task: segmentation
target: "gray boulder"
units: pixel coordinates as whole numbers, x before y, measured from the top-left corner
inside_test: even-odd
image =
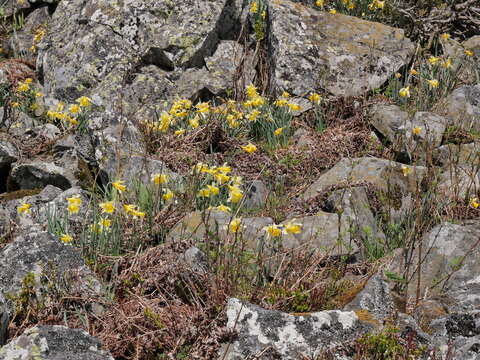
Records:
[[[52,185],[65,190],[77,184],[77,181],[73,173],[62,167],[58,166],[54,162],[32,161],[34,162],[22,163],[16,163],[12,168],[11,174],[10,174],[12,182],[14,182],[19,189],[33,189],[42,188],[47,185]]]
[[[444,114],[451,119],[453,124],[465,130],[470,131],[468,130],[480,131],[480,103],[478,99],[480,98],[480,85],[472,86],[466,86],[462,86],[454,90],[443,102],[445,105],[445,110]]]
[[[370,22],[338,13],[334,15],[286,0],[284,1],[271,1],[269,14],[270,28],[270,51],[272,55],[272,76],[274,87],[280,91],[285,90],[296,96],[304,96],[310,92],[323,89],[336,95],[345,96],[360,95],[381,85],[402,66],[407,63],[414,52],[414,44],[404,37],[403,30],[392,28],[383,24]]]
[[[252,304],[244,303],[237,299],[233,298],[228,301],[227,310],[227,328],[238,331],[238,335],[232,343],[223,347],[220,351],[218,359],[235,360],[241,360],[252,357],[268,360],[273,359],[295,360],[302,358],[314,358],[324,351],[352,341],[372,329],[371,325],[359,320],[358,316],[353,312],[334,310],[311,313],[297,316],[272,310],[266,310]]]
[[[221,40],[236,40],[239,29],[240,2],[199,0],[194,2],[160,2],[153,0],[137,0],[121,3],[102,0],[85,2],[61,1],[52,18],[52,29],[39,47],[38,69],[45,79],[45,91],[48,96],[73,102],[79,96],[88,93],[96,104],[105,110],[98,114],[101,119],[116,122],[123,116],[130,119],[149,120],[163,108],[164,101],[178,96],[196,98],[204,88],[216,94],[232,87],[233,83],[230,75],[234,73],[235,56],[227,59],[225,55],[231,43],[222,43]],[[235,45],[241,59],[241,46]]]
[[[70,245],[65,244],[49,233],[41,231],[36,227],[32,226],[24,230],[14,241],[3,248],[0,253],[0,292],[5,296],[9,313],[14,312],[17,299],[24,286],[31,286],[35,293],[38,301],[48,302],[49,286],[55,286],[65,292],[73,294],[88,294],[95,297],[101,296],[103,291],[100,283],[86,265],[79,251]],[[48,278],[43,277],[51,272]]]
[[[101,349],[101,342],[96,338],[91,336],[86,332],[80,329],[73,329],[63,326],[53,325],[35,327],[28,329],[20,336],[14,339],[9,343],[0,349],[0,360],[31,360],[29,359],[44,360],[114,360],[110,353]]]
[[[388,193],[401,194],[406,194],[410,191],[414,191],[416,182],[421,180],[426,168],[419,166],[415,167],[384,159],[365,157],[360,158],[343,158],[332,168],[320,176],[302,195],[303,200],[307,201],[312,199],[335,185],[365,185],[369,184],[374,185],[377,189]],[[410,173],[405,176],[402,166],[407,168]]]

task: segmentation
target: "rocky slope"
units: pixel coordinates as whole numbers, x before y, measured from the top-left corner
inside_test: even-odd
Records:
[[[475,2],[429,8],[415,27],[398,28],[406,11],[393,1],[187,0],[181,2],[141,0],[110,1],[102,0],[8,0],[1,7],[4,18],[0,57],[0,359],[418,359],[480,359],[480,268],[477,261],[480,242],[480,181],[478,149],[480,117],[480,39],[474,27],[480,17]],[[448,8],[457,24],[451,29],[435,23]],[[426,29],[435,29],[427,40]]]

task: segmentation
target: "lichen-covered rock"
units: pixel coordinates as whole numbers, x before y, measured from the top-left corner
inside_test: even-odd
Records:
[[[445,105],[445,110],[443,114],[450,118],[453,124],[465,130],[470,131],[468,130],[480,131],[480,85],[474,86],[462,86],[454,90],[447,98],[442,101]]]
[[[46,162],[37,161],[28,163],[16,164],[12,167],[11,176],[11,180],[21,189],[35,189],[43,187],[50,184],[65,190],[73,186],[76,182],[73,174],[68,172],[63,168],[56,165],[52,162]]]
[[[384,243],[385,239],[385,235],[380,228],[377,220],[372,213],[368,199],[368,195],[365,187],[361,186],[336,190],[329,196],[328,201],[332,206],[336,213],[340,215],[341,228],[346,229],[351,236],[349,237],[358,241],[362,258],[367,260],[367,255],[363,244],[368,243]]]
[[[438,349],[437,353],[440,358],[446,358],[448,352],[453,353],[456,360],[476,360],[480,358],[480,325],[479,327],[480,314],[479,310],[465,313],[455,313],[445,317],[431,321],[430,326],[434,331],[432,335],[432,345]]]
[[[406,39],[402,30],[340,14],[330,14],[287,0],[270,2],[270,48],[272,59],[272,76],[275,88],[288,91],[296,96],[303,96],[312,91],[324,89],[336,95],[346,96],[362,94],[383,84],[395,71],[408,62],[414,51],[414,44]]]
[[[318,180],[307,189],[302,196],[303,200],[308,200],[312,199],[333,185],[363,185],[372,184],[378,189],[387,192],[392,192],[397,195],[404,194],[415,189],[415,179],[420,180],[424,174],[425,168],[420,166],[414,167],[391,161],[384,159],[364,157],[362,158],[344,158],[338,162],[335,166],[320,176]],[[405,166],[408,172],[407,177],[404,174],[403,166]]]
[[[86,265],[79,251],[70,245],[66,245],[49,233],[41,231],[36,227],[32,226],[24,230],[14,241],[3,248],[0,253],[0,291],[7,300],[8,308],[10,312],[14,311],[16,301],[24,286],[30,286],[34,289],[37,299],[47,301],[49,286],[53,285],[67,293],[76,294],[88,294],[92,296],[102,296],[102,286]]]
[[[1,16],[4,17],[9,17],[13,15],[14,14],[19,13],[23,10],[30,8],[31,5],[29,1],[20,2],[16,0],[6,0],[1,2],[2,8],[2,12]]]
[[[131,0],[120,3],[103,0],[94,0],[86,3],[75,1],[61,1],[53,15],[51,28],[45,40],[39,46],[38,68],[43,75],[46,94],[55,98],[73,101],[79,96],[87,93],[93,98],[94,102],[105,110],[99,115],[101,119],[118,122],[120,115],[130,119],[151,120],[158,106],[162,107],[165,100],[172,99],[177,95],[192,98],[199,96],[202,89],[209,89],[215,94],[224,91],[233,84],[230,77],[236,70],[231,67],[236,59],[232,56],[228,65],[225,61],[225,43],[220,44],[220,40],[236,40],[239,29],[237,19],[241,12],[240,3],[226,0],[216,1],[203,0],[182,2],[147,0]],[[206,61],[212,72],[205,67]]]
[[[343,255],[352,254],[358,252],[358,245],[351,239],[350,235],[349,228],[345,222],[340,222],[339,214],[320,211],[317,214],[293,219],[288,219],[281,224],[291,222],[301,224],[302,228],[300,233],[296,234],[287,234],[282,236],[282,246],[287,249],[313,249],[322,254],[330,256]]]
[[[480,173],[474,164],[458,164],[454,167],[446,167],[441,173],[438,180],[438,192],[449,199],[462,199],[475,197],[480,188]]]
[[[242,206],[245,209],[257,209],[261,208],[265,205],[269,191],[265,184],[260,180],[255,180],[246,184],[244,187],[246,191],[245,194],[245,198],[244,202]]]
[[[218,211],[207,211],[203,213],[199,211],[195,211],[185,216],[169,233],[167,237],[167,241],[177,241],[183,239],[191,239],[197,241],[204,241],[209,231],[214,237],[218,235],[220,239],[226,239],[227,236],[232,236],[232,232],[228,229],[232,216],[224,212]],[[239,234],[247,246],[251,250],[256,250],[259,244],[264,241],[265,235],[264,227],[273,223],[273,219],[266,217],[254,217],[250,218],[242,218],[242,228]]]
[[[4,168],[3,169],[3,171],[6,171],[5,167],[11,164],[17,160],[19,155],[18,151],[12,143],[6,140],[4,140],[0,139],[0,169]]]
[[[236,330],[238,335],[231,345],[223,347],[219,353],[219,359],[234,360],[240,360],[257,356],[263,360],[277,359],[288,360],[294,360],[306,357],[316,358],[321,352],[352,341],[370,330],[372,326],[360,321],[356,314],[352,312],[334,310],[318,312],[297,316],[271,310],[266,310],[252,304],[244,303],[237,299],[231,298],[227,306],[228,328]]]
[[[169,169],[162,161],[134,152],[129,152],[121,150],[117,153],[113,153],[107,154],[107,158],[100,162],[100,168],[107,176],[110,181],[123,180],[128,184],[132,185],[134,181],[139,181],[145,185],[153,185],[152,176],[155,174],[165,174],[168,178],[168,182],[165,186],[171,187],[178,190],[182,188],[183,180],[182,176]]]
[[[427,291],[429,295],[441,293],[451,300],[448,303],[448,309],[452,312],[457,311],[478,310],[480,306],[480,265],[478,261],[479,251],[478,242],[480,238],[480,223],[476,220],[470,220],[460,224],[446,222],[436,226],[423,237],[423,260],[421,270],[421,299]],[[411,285],[409,290],[413,295],[416,291],[416,280]],[[395,265],[400,265],[402,260],[397,258]],[[394,272],[401,273],[401,269],[399,268]],[[412,274],[413,278],[417,278],[417,274]]]
[[[434,159],[443,166],[452,165],[454,166],[458,164],[465,166],[465,165],[469,165],[471,169],[475,169],[478,165],[480,161],[480,144],[476,142],[465,144],[447,144],[439,147],[434,155]]]
[[[0,360],[28,360],[32,359],[41,360],[58,360],[62,359],[75,360],[114,360],[112,356],[106,351],[102,350],[100,341],[96,338],[91,336],[86,332],[80,329],[73,329],[63,326],[53,325],[35,327],[28,329],[20,336],[14,339],[9,343],[0,349]]]
[[[421,151],[422,147],[416,146],[427,143],[429,148],[433,148],[437,147],[441,144],[444,133],[450,120],[444,117],[428,112],[416,112],[411,121],[406,123],[404,130],[406,134],[406,144],[410,151],[410,152]],[[416,128],[420,128],[420,133],[417,135],[412,132]]]
[[[388,104],[375,104],[370,108],[371,122],[375,129],[391,143],[395,146],[399,139],[403,135],[402,127],[405,127],[409,119],[409,114],[406,112],[401,110],[399,106]]]
[[[352,311],[365,310],[372,315],[381,323],[392,315],[396,309],[391,295],[389,286],[382,278],[381,274],[377,274],[370,278],[363,289],[356,296],[352,301],[342,309],[346,311]]]

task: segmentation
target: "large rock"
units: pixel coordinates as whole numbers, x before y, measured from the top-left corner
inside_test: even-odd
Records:
[[[42,188],[47,185],[53,185],[62,189],[65,190],[77,184],[77,181],[72,171],[59,166],[52,162],[34,161],[33,162],[23,163],[20,164],[16,163],[13,167],[10,176],[11,176],[11,180],[19,189],[33,189]]]
[[[310,357],[314,358],[324,351],[352,341],[370,330],[372,326],[360,321],[355,312],[348,312],[335,310],[318,312],[297,316],[271,310],[266,310],[254,305],[242,302],[234,298],[229,300],[227,307],[227,327],[238,331],[238,336],[233,343],[220,349],[219,359],[232,360],[241,360],[257,356],[261,353],[260,359],[272,359],[293,360]]]
[[[439,147],[434,155],[435,160],[442,165],[451,165],[455,166],[459,164],[465,166],[465,165],[470,166],[472,170],[478,167],[480,160],[480,144],[476,142],[465,144],[447,144]]]
[[[449,350],[453,349],[454,360],[476,360],[480,358],[480,328],[479,324],[480,318],[480,314],[477,310],[473,312],[461,313],[452,314],[446,317],[440,318],[435,320],[430,323],[430,327],[434,330],[432,337],[432,345],[438,349],[437,353],[440,358],[447,359]]]
[[[0,139],[0,169],[5,169],[2,171],[6,171],[5,168],[18,159],[19,155],[19,153],[15,146],[10,142],[9,141]]]
[[[352,254],[358,252],[358,245],[351,239],[349,229],[346,222],[341,222],[338,214],[319,211],[317,214],[294,219],[287,219],[283,224],[290,222],[298,223],[302,225],[302,231],[298,234],[290,234],[282,236],[282,244],[285,249],[309,250],[313,249],[321,254],[331,256]]]
[[[423,246],[421,274],[421,299],[426,295],[440,294],[445,295],[449,311],[454,312],[480,310],[480,266],[478,259],[479,254],[480,224],[479,220],[468,220],[464,224],[444,223],[438,225],[426,234],[423,240]],[[402,260],[398,258],[394,260],[392,269],[401,274],[403,270],[401,266]],[[412,275],[415,280],[411,283],[409,288],[412,294],[415,295],[417,275],[415,271]],[[413,262],[417,265],[417,258]]]
[[[405,38],[402,30],[340,14],[333,15],[287,0],[270,2],[270,49],[272,56],[272,76],[275,87],[280,90],[286,90],[295,95],[302,96],[312,91],[324,89],[334,94],[343,96],[358,95],[379,87],[402,66],[407,63],[414,52],[414,44]]]
[[[208,211],[204,214],[198,210],[185,216],[169,233],[167,237],[167,241],[178,241],[184,239],[191,239],[195,241],[204,241],[209,233],[214,236],[218,235],[220,240],[224,241],[228,235],[232,233],[228,230],[228,226],[232,217],[231,215],[220,211]],[[264,243],[265,234],[264,227],[273,223],[273,219],[266,217],[254,217],[250,218],[242,218],[242,227],[241,235],[243,240],[250,250],[256,250],[258,245]]]
[[[368,280],[364,288],[355,297],[352,301],[342,309],[346,311],[361,311],[359,310],[367,311],[380,323],[390,317],[394,312],[396,310],[389,286],[382,278],[381,274],[377,274]]]
[[[378,219],[376,219],[370,207],[366,188],[362,186],[354,187],[336,190],[329,196],[328,201],[332,206],[335,211],[340,217],[340,227],[349,233],[351,239],[355,240],[360,244],[361,258],[366,259],[370,256],[364,244],[372,245],[376,244],[380,245],[385,243],[385,235],[380,228]]]
[[[416,178],[421,179],[425,169],[420,166],[415,167],[383,159],[365,157],[361,158],[343,158],[332,168],[325,173],[304,192],[302,198],[307,201],[328,190],[335,185],[363,185],[372,184],[378,189],[397,196],[415,190]],[[406,166],[410,172],[405,177],[401,166]]]
[[[59,360],[63,359],[74,360],[114,360],[110,353],[101,349],[101,344],[99,340],[80,329],[73,329],[63,326],[53,325],[33,327],[29,329],[20,336],[14,339],[4,347],[0,348],[0,360]]]
[[[474,164],[457,164],[456,166],[450,167],[446,167],[441,173],[438,180],[438,189],[439,193],[446,198],[454,200],[457,199],[462,199],[475,197],[480,188],[480,173]]]
[[[456,89],[445,99],[442,102],[445,108],[444,114],[452,120],[453,124],[468,131],[471,130],[480,131],[480,84],[475,86],[463,86]]]
[[[9,312],[15,311],[15,304],[24,286],[31,286],[34,291],[38,301],[45,301],[49,293],[49,286],[56,286],[67,293],[76,294],[88,294],[93,297],[102,295],[102,286],[86,265],[79,251],[70,245],[64,244],[57,238],[46,232],[40,231],[34,226],[26,229],[11,243],[4,247],[0,253],[0,291],[6,298]]]
[[[103,0],[96,0],[85,3],[74,1],[61,1],[52,19],[52,29],[39,47],[38,68],[43,75],[46,95],[73,102],[78,96],[89,93],[96,104],[106,108],[100,117],[118,121],[120,115],[142,119],[148,119],[145,115],[154,116],[156,105],[176,96],[195,98],[205,88],[214,93],[224,91],[232,85],[230,77],[235,71],[233,65],[235,58],[226,59],[225,54],[231,43],[219,43],[223,40],[236,40],[239,29],[238,17],[241,3],[227,0],[214,1],[202,0],[191,2],[179,2],[148,0],[133,0],[119,3]],[[238,45],[234,45],[240,59],[243,49]]]
[[[375,104],[370,108],[371,118],[371,122],[375,129],[385,137],[390,143],[395,144],[399,141],[403,133],[402,128],[404,128],[410,118],[408,113],[401,110],[399,106],[388,104]]]

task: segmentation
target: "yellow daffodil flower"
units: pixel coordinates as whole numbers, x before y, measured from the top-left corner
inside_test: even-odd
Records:
[[[420,135],[422,128],[420,127],[414,127],[412,130],[412,132],[413,134],[418,136],[419,135]]]
[[[99,204],[99,207],[102,209],[102,213],[108,213],[110,214],[114,212],[115,208],[115,206],[113,202],[111,201],[107,202],[104,202]]]
[[[17,212],[20,214],[30,214],[31,210],[30,211],[31,205],[32,204],[27,203],[23,203],[23,204],[17,207]]]
[[[198,196],[201,197],[206,198],[210,197],[211,192],[210,191],[208,188],[203,188],[205,189],[200,189],[198,193]]]
[[[215,209],[219,211],[226,212],[224,213],[229,213],[231,212],[231,208],[225,205],[221,204],[219,205],[215,208]]]
[[[250,143],[244,146],[241,146],[241,148],[245,151],[250,154],[256,151],[257,149],[257,148],[254,144]]]
[[[402,97],[410,97],[410,90],[408,85],[407,87],[403,88],[402,87],[399,91],[399,95]]]
[[[69,243],[73,240],[72,236],[71,236],[67,234],[62,234],[60,238],[60,240],[64,243],[68,244]]]
[[[76,104],[71,104],[73,105],[70,105],[69,109],[70,113],[75,114],[79,112],[80,110],[80,106]]]
[[[309,97],[307,98],[313,103],[318,104],[320,100],[320,98],[321,98],[319,94],[315,93],[311,93]]]
[[[295,223],[294,223],[290,221],[284,225],[283,232],[285,234],[297,234],[301,233],[302,225],[303,224]]]
[[[301,107],[297,104],[294,103],[290,103],[287,105],[291,111],[300,111],[301,109]]]
[[[76,102],[82,107],[89,107],[92,102],[93,101],[89,98],[85,96],[81,96],[80,98],[76,99]]]
[[[430,79],[432,80],[427,80],[427,81],[429,84],[431,88],[438,88],[439,84],[438,80],[434,79]]]
[[[282,133],[284,129],[284,127],[279,127],[281,128],[277,128],[274,132],[275,137],[276,136],[280,136]]]
[[[264,227],[264,232],[265,230],[268,235],[268,237],[277,237],[281,235],[282,233],[282,231],[281,226],[274,224]]]
[[[229,227],[231,232],[234,233],[236,233],[240,231],[241,229],[241,218],[234,218],[230,223]]]
[[[409,167],[405,165],[402,165],[401,170],[402,168],[403,175],[405,176],[409,175],[412,171],[413,170]]]
[[[474,208],[476,209],[479,208],[480,204],[478,200],[478,198],[474,197],[476,198],[471,198],[470,201],[470,205]]]
[[[152,181],[153,181],[155,185],[159,185],[164,184],[168,182],[168,176],[164,174],[157,173],[152,176]]]
[[[164,201],[168,201],[170,200],[174,197],[174,193],[169,189],[164,189],[164,195],[163,193],[162,198]]]
[[[214,195],[214,196],[219,194],[219,188],[213,185],[207,185],[207,187],[211,194]]]
[[[120,192],[126,191],[127,190],[123,180],[118,180],[114,182],[113,181],[112,185],[114,188]]]

